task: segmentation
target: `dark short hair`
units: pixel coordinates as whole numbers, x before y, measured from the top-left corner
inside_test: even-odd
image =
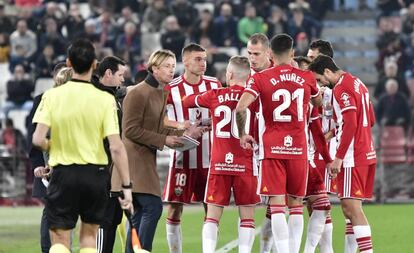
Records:
[[[303,63],[308,64],[308,66],[311,62],[312,61],[308,58],[304,56],[297,56],[295,57],[294,58],[294,59],[299,65]]]
[[[318,49],[318,51],[322,54],[326,55],[332,58],[333,58],[334,54],[334,52],[331,43],[328,41],[319,39],[319,40],[312,41],[309,46],[309,48],[313,50]]]
[[[267,49],[270,45],[270,43],[268,38],[265,34],[261,33],[256,33],[252,35],[251,35],[249,39],[249,42],[254,45],[258,44],[259,43],[266,47]]]
[[[313,60],[309,66],[309,70],[318,74],[323,75],[325,69],[328,69],[332,71],[333,72],[335,72],[339,70],[338,66],[335,63],[332,58],[326,55],[319,55]]]
[[[206,50],[205,48],[198,44],[195,43],[191,43],[187,45],[182,49],[182,55],[186,54],[184,53],[199,52],[205,52]]]
[[[70,45],[68,49],[67,54],[75,73],[82,74],[83,74],[89,71],[92,66],[93,63],[96,58],[95,51],[95,49],[93,45],[90,40],[84,39],[79,39],[77,40],[76,40]]]
[[[103,77],[105,74],[106,70],[110,69],[112,73],[113,74],[119,70],[119,65],[125,66],[125,62],[121,59],[115,56],[106,56],[99,64],[97,68],[97,72],[96,72],[99,77]]]
[[[279,34],[277,35],[276,35],[272,38],[270,43],[273,54],[278,55],[284,54],[293,48],[293,41],[292,37],[287,34]]]

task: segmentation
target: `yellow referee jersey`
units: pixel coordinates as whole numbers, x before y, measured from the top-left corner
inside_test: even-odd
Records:
[[[51,139],[51,146],[49,152],[49,166],[77,164],[93,164],[104,165],[108,163],[108,159],[104,149],[103,139],[110,135],[119,134],[117,111],[116,103],[114,97],[109,93],[99,90],[91,84],[87,82],[79,80],[73,80],[63,85],[49,90],[43,94],[42,99],[33,118],[33,123],[41,123],[50,127]]]

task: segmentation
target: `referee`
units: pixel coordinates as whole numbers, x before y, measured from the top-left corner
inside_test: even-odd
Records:
[[[52,245],[49,253],[70,253],[70,234],[80,216],[82,222],[80,230],[80,253],[96,253],[96,236],[98,228],[104,217],[105,207],[108,197],[107,185],[109,180],[109,173],[106,167],[108,160],[103,143],[104,138],[108,139],[112,158],[119,172],[123,187],[124,199],[119,199],[122,208],[132,210],[131,183],[129,177],[126,151],[120,139],[115,99],[112,95],[98,89],[90,83],[92,73],[96,65],[96,59],[94,47],[90,41],[81,39],[74,42],[68,49],[67,65],[73,68],[72,80],[65,85],[48,91],[43,95],[42,100],[34,116],[33,122],[37,124],[33,137],[33,144],[45,151],[49,151],[49,166],[53,167],[53,171],[47,191],[46,202],[46,212],[49,223]],[[50,128],[51,140],[45,138]]]

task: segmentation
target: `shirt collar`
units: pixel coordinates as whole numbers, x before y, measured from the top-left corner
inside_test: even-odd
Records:
[[[146,78],[145,77],[145,82],[149,84],[151,86],[155,88],[158,88],[160,84],[159,83],[155,78],[151,72],[148,72],[148,74]]]

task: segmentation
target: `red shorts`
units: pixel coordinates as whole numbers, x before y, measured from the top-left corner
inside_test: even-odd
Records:
[[[310,163],[309,162],[308,179],[306,194],[306,197],[318,195],[327,193],[326,192],[326,191],[323,178],[318,169],[315,167]]]
[[[338,197],[341,198],[369,199],[371,199],[373,194],[374,179],[375,177],[376,163],[371,165],[361,166],[354,167],[342,168],[337,178],[338,186]]]
[[[297,159],[293,160],[285,159],[263,159],[260,165],[259,180],[259,194],[267,196],[290,195],[296,197],[305,197],[308,174],[308,161],[305,159]]]
[[[335,178],[332,179],[329,174],[328,168],[326,167],[326,163],[322,160],[314,160],[316,167],[322,177],[324,181],[324,184],[326,188],[326,192],[330,194],[337,194],[337,179]]]
[[[172,202],[188,204],[192,202],[202,202],[204,197],[207,178],[208,173],[208,169],[194,169],[170,168],[169,171],[164,188],[163,201],[168,202]]]
[[[255,205],[261,202],[260,196],[256,194],[257,188],[257,177],[252,175],[250,176],[237,176],[231,175],[209,174],[206,188],[206,192],[204,200],[205,203],[210,204],[221,206],[228,206],[230,202],[231,191],[233,191],[235,203],[236,206],[246,206]]]

